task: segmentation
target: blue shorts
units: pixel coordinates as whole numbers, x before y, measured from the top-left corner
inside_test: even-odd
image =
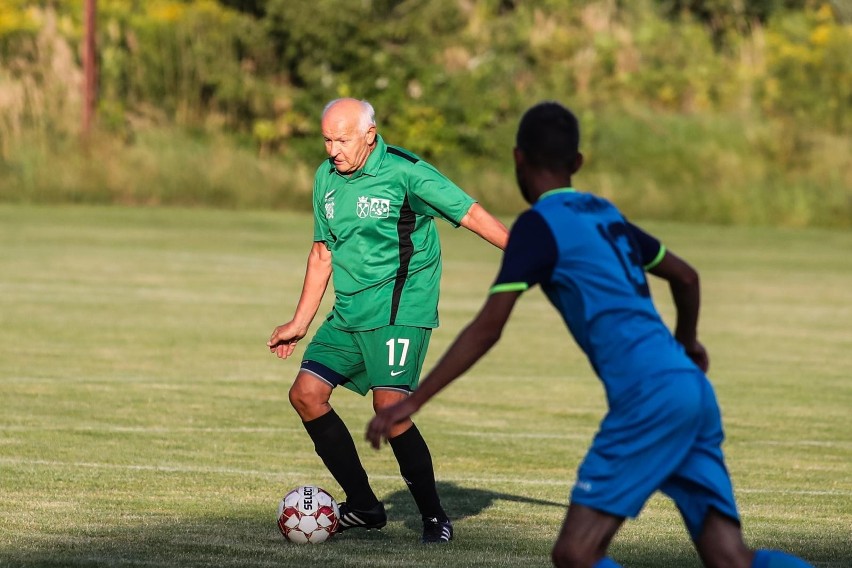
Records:
[[[649,498],[658,490],[673,498],[694,541],[699,536],[710,507],[738,522],[739,518],[729,474],[725,465],[721,447],[724,437],[720,412],[713,388],[702,372],[691,373],[678,373],[644,380],[612,406],[604,419],[591,447],[578,471],[577,480],[571,494],[571,501],[618,517],[636,517]]]

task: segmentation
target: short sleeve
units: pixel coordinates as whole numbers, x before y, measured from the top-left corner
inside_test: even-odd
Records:
[[[662,259],[665,254],[666,249],[658,239],[644,231],[632,223],[628,222],[627,224],[632,238],[638,247],[643,267],[646,271],[656,266]]]
[[[411,203],[412,208],[416,213],[441,218],[455,226],[459,226],[461,220],[476,200],[470,196],[430,164],[421,160],[412,166],[408,192],[412,196]]]
[[[520,216],[512,227],[500,270],[490,292],[495,293],[509,291],[523,291],[535,285],[549,281],[557,262],[558,250],[552,231],[540,214],[533,210],[528,210]]]

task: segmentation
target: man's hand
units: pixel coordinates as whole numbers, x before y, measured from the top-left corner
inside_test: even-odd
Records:
[[[709,356],[706,350],[702,344],[696,340],[688,345],[683,345],[687,354],[703,372],[707,372],[709,368]]]
[[[298,341],[306,335],[307,330],[298,326],[292,321],[275,328],[268,341],[267,345],[271,352],[275,354],[280,358],[285,359],[292,355]]]
[[[366,432],[365,437],[371,444],[374,449],[380,449],[382,441],[388,440],[391,430],[394,425],[407,419],[418,409],[410,397],[397,403],[377,411],[376,415],[369,423]]]

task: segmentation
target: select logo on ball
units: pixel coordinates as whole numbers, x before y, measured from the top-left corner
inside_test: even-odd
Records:
[[[284,538],[293,543],[304,544],[310,543],[315,544],[326,541],[336,533],[339,525],[339,512],[337,503],[331,495],[320,487],[307,485],[294,489],[286,494],[279,503],[277,525]]]

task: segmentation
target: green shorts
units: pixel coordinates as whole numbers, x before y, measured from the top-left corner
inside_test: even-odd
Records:
[[[410,392],[417,387],[432,331],[428,328],[391,325],[367,331],[350,332],[336,329],[327,320],[317,331],[305,352],[301,368],[334,387],[341,385],[364,396],[372,389],[389,389]]]

